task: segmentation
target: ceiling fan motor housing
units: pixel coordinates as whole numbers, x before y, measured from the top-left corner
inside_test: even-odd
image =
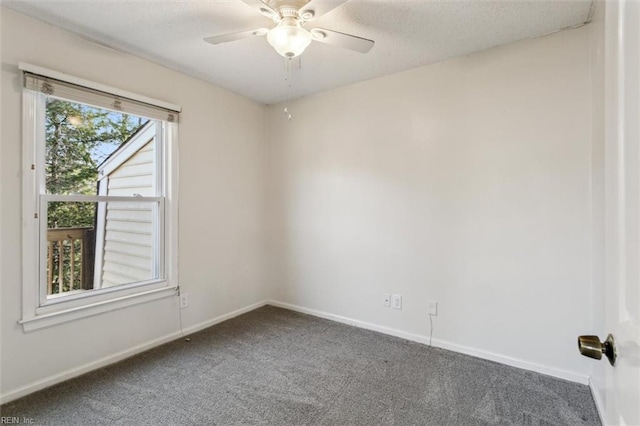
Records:
[[[267,0],[263,2],[274,10],[280,13],[282,17],[289,16],[296,16],[299,10],[300,10],[309,3],[309,0]]]

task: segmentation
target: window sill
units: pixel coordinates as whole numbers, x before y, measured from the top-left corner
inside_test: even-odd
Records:
[[[176,287],[162,288],[133,294],[62,310],[46,314],[37,315],[32,318],[25,318],[18,322],[22,325],[25,332],[28,332],[59,324],[115,310],[164,298],[175,296],[177,291]]]

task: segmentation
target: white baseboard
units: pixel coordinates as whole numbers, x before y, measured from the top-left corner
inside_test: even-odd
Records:
[[[137,354],[181,337],[181,333],[177,331],[161,338],[155,339],[134,347],[80,366],[32,383],[12,391],[6,393],[0,396],[0,403],[3,404],[59,383],[89,372],[120,361]]]
[[[267,305],[268,301],[264,300],[247,306],[217,317],[183,329],[183,335],[191,334],[204,329],[210,327],[219,323]]]
[[[589,379],[589,385],[597,410],[600,420],[601,424],[604,425],[606,424],[605,420],[607,416],[605,415],[606,411],[604,402],[601,397],[594,383],[592,378]]]
[[[43,389],[92,371],[120,361],[153,348],[177,339],[184,335],[193,333],[224,321],[266,305],[268,301],[261,301],[243,308],[239,309],[204,322],[191,326],[181,331],[177,331],[170,334],[144,343],[129,349],[113,354],[83,365],[43,379],[6,393],[0,396],[0,404],[6,403]]]
[[[514,358],[437,339],[432,339],[432,346],[437,347],[472,356],[531,371],[586,385],[589,385],[589,376],[583,375]],[[267,304],[278,307],[350,325],[417,342],[429,345],[429,336],[410,333],[399,330],[362,321],[296,305],[273,300],[269,300]]]

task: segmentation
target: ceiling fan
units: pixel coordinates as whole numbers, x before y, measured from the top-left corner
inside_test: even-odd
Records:
[[[306,23],[334,9],[348,0],[242,0],[247,4],[258,9],[266,17],[272,19],[276,26],[270,29],[262,28],[203,38],[207,42],[213,44],[220,44],[254,36],[267,36],[268,43],[281,55],[286,58],[292,58],[301,55],[313,40],[363,53],[367,53],[374,46],[374,41],[352,35],[342,33],[321,28],[313,28],[308,30],[304,28]]]

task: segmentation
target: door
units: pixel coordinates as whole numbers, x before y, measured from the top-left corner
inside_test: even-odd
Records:
[[[606,423],[613,425],[640,425],[640,164],[640,3],[636,0],[606,1],[605,36],[605,115],[606,231],[606,289],[605,312],[608,330],[615,338],[618,357],[614,367],[607,367],[606,403]]]

